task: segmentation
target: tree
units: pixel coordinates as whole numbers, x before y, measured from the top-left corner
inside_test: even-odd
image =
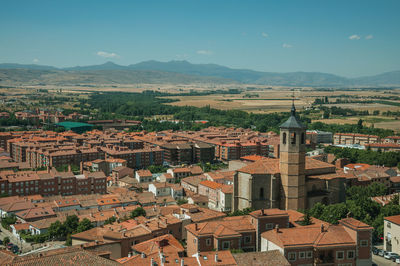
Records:
[[[90,220],[86,218],[83,219],[83,220],[79,222],[79,224],[77,228],[77,232],[79,233],[80,232],[86,231],[92,228],[93,228],[93,226]]]
[[[301,221],[299,221],[299,224],[304,225],[302,226],[306,225],[310,225],[312,224],[310,212],[309,210],[305,210],[304,213],[304,215]]]
[[[66,230],[67,234],[71,234],[71,233],[75,232],[79,224],[79,218],[75,215],[71,215],[73,216],[67,216],[67,217],[63,225],[64,225]]]
[[[9,230],[11,224],[15,224],[15,223],[17,220],[16,216],[13,214],[10,215],[5,217],[3,219],[2,217],[1,224],[2,226],[8,230]]]
[[[113,216],[109,218],[104,222],[104,225],[111,224],[115,222],[117,220],[115,216]]]
[[[178,205],[180,205],[188,203],[188,200],[184,199],[178,199],[177,202]]]
[[[8,237],[4,237],[3,240],[3,242],[5,246],[9,244],[7,243],[10,243],[10,238]]]
[[[130,218],[134,218],[139,216],[143,216],[144,218],[146,215],[146,211],[141,207],[139,207],[137,208],[131,212]]]
[[[363,127],[363,120],[361,119],[360,118],[357,124],[357,127],[360,129],[364,128]]]
[[[50,239],[51,238],[53,238],[58,239],[64,237],[66,234],[66,230],[67,232],[65,225],[61,223],[61,222],[57,220],[57,221],[51,224],[48,231]]]

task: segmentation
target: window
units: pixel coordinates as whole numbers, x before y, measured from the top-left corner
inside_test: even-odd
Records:
[[[309,258],[312,258],[313,256],[313,255],[312,251],[307,251],[306,255],[308,259]]]
[[[211,245],[211,238],[207,238],[206,241],[206,245],[209,246]]]
[[[296,252],[289,252],[288,255],[288,260],[291,261],[295,261],[296,259]]]
[[[367,247],[368,245],[368,240],[361,240],[360,242],[360,246],[363,247]]]
[[[246,244],[251,243],[251,236],[245,236],[244,241]]]
[[[337,259],[340,260],[344,259],[344,251],[337,251],[336,254]]]
[[[262,199],[264,198],[264,188],[260,188],[259,195],[260,193],[259,198]]]
[[[304,259],[305,257],[305,252],[299,252],[299,259]]]
[[[294,133],[291,133],[291,144],[296,144],[296,133],[292,132]]]
[[[266,226],[266,230],[270,230],[273,229],[274,225],[273,223],[267,223]]]
[[[287,144],[286,143],[287,134],[285,133],[283,133],[282,137],[283,135],[282,139],[283,137],[283,144]]]
[[[305,142],[305,135],[303,132],[301,135],[301,144],[304,144]]]
[[[350,250],[352,251],[347,251],[347,257],[348,259],[352,259],[356,256],[355,255],[354,251]]]
[[[222,244],[222,249],[226,250],[229,249],[230,249],[230,241],[224,241]]]

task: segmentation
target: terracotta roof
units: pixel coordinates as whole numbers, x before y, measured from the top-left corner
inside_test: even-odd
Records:
[[[222,186],[222,184],[207,180],[203,180],[205,181],[202,181],[198,184],[201,185],[202,185],[210,188],[215,190],[216,189],[221,188]]]
[[[160,236],[140,243],[133,246],[131,248],[137,252],[146,254],[148,256],[152,254],[157,253],[161,250],[161,247],[164,253],[182,253],[186,250],[184,248],[176,238],[170,234],[165,234],[167,235]]]
[[[29,223],[18,223],[16,224],[10,225],[14,227],[16,231],[27,230],[29,229]]]
[[[232,254],[236,262],[239,266],[262,266],[266,265],[281,266],[289,266],[291,265],[284,256],[279,250],[273,250],[269,251],[259,252],[254,252],[236,253]]]
[[[230,266],[237,265],[237,264],[233,256],[229,250],[223,250],[218,251],[200,252],[198,255],[198,259],[200,263],[200,265],[205,265],[203,266],[210,265],[208,266],[219,265]],[[217,262],[216,259],[216,254],[217,256]]]
[[[52,208],[50,207],[36,207],[34,208],[33,208],[25,210],[15,213],[15,215],[21,218],[26,220],[28,219],[32,219],[43,218],[56,215]]]
[[[385,220],[389,221],[398,225],[400,225],[400,215],[396,215],[394,216],[384,217]]]
[[[152,173],[148,170],[137,170],[136,173],[140,176],[152,176]]]
[[[334,245],[343,246],[348,245],[352,246],[356,246],[356,243],[342,226],[332,225],[329,226],[322,231],[321,230],[321,226],[317,225],[318,226],[305,227],[283,228],[278,231],[274,229],[265,232],[261,234],[262,238],[267,239],[271,241],[282,248],[295,247],[311,247],[336,246]]]
[[[186,229],[195,235],[199,236],[204,235],[214,235],[214,237],[223,237],[227,236],[238,237],[240,236],[240,232],[251,232],[256,230],[252,223],[251,225],[250,216],[238,216],[234,217],[226,217],[220,220],[216,221],[205,222],[196,224],[190,224],[186,226]]]
[[[20,266],[51,265],[57,265],[72,266],[79,265],[83,266],[92,265],[119,265],[117,262],[101,257],[91,252],[84,250],[79,247],[69,247],[67,248],[63,248],[21,257],[18,257],[13,260],[10,265]]]
[[[254,162],[260,160],[268,158],[263,156],[257,155],[246,155],[248,156],[244,156],[239,159],[243,160],[250,161]]]

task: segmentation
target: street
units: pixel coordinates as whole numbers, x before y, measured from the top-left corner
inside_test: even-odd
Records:
[[[379,257],[381,256],[375,255],[373,253],[372,258],[373,262],[380,266],[382,265],[383,266],[396,266],[400,265],[400,264],[398,264],[390,260],[385,259],[384,257]]]
[[[16,238],[11,232],[1,226],[1,224],[0,225],[1,232],[0,233],[0,238],[2,241],[5,237],[9,237],[10,238],[10,242],[18,246],[23,253],[27,252],[32,250],[32,247],[30,243],[25,243]],[[21,245],[22,243],[22,247]]]

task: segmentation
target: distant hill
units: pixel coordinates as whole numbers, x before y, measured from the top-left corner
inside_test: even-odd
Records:
[[[95,84],[139,84],[143,83],[152,84],[182,84],[203,83],[222,84],[236,82],[222,78],[187,75],[178,73],[144,70],[90,70],[80,71],[50,70],[20,69],[0,69],[0,85],[70,85]]]
[[[177,61],[161,62],[152,60],[124,66],[109,62],[99,65],[68,67],[70,68],[57,68],[49,66],[12,64],[0,64],[0,82],[35,83],[58,84],[63,84],[68,85],[78,83],[119,83],[123,84],[134,83],[228,83],[234,82],[265,85],[298,86],[338,87],[353,86],[400,86],[400,71],[389,72],[373,76],[369,76],[357,78],[347,78],[332,74],[316,72],[293,72],[285,73],[265,72],[243,69],[234,69],[227,67],[214,64],[195,64],[185,61]]]

